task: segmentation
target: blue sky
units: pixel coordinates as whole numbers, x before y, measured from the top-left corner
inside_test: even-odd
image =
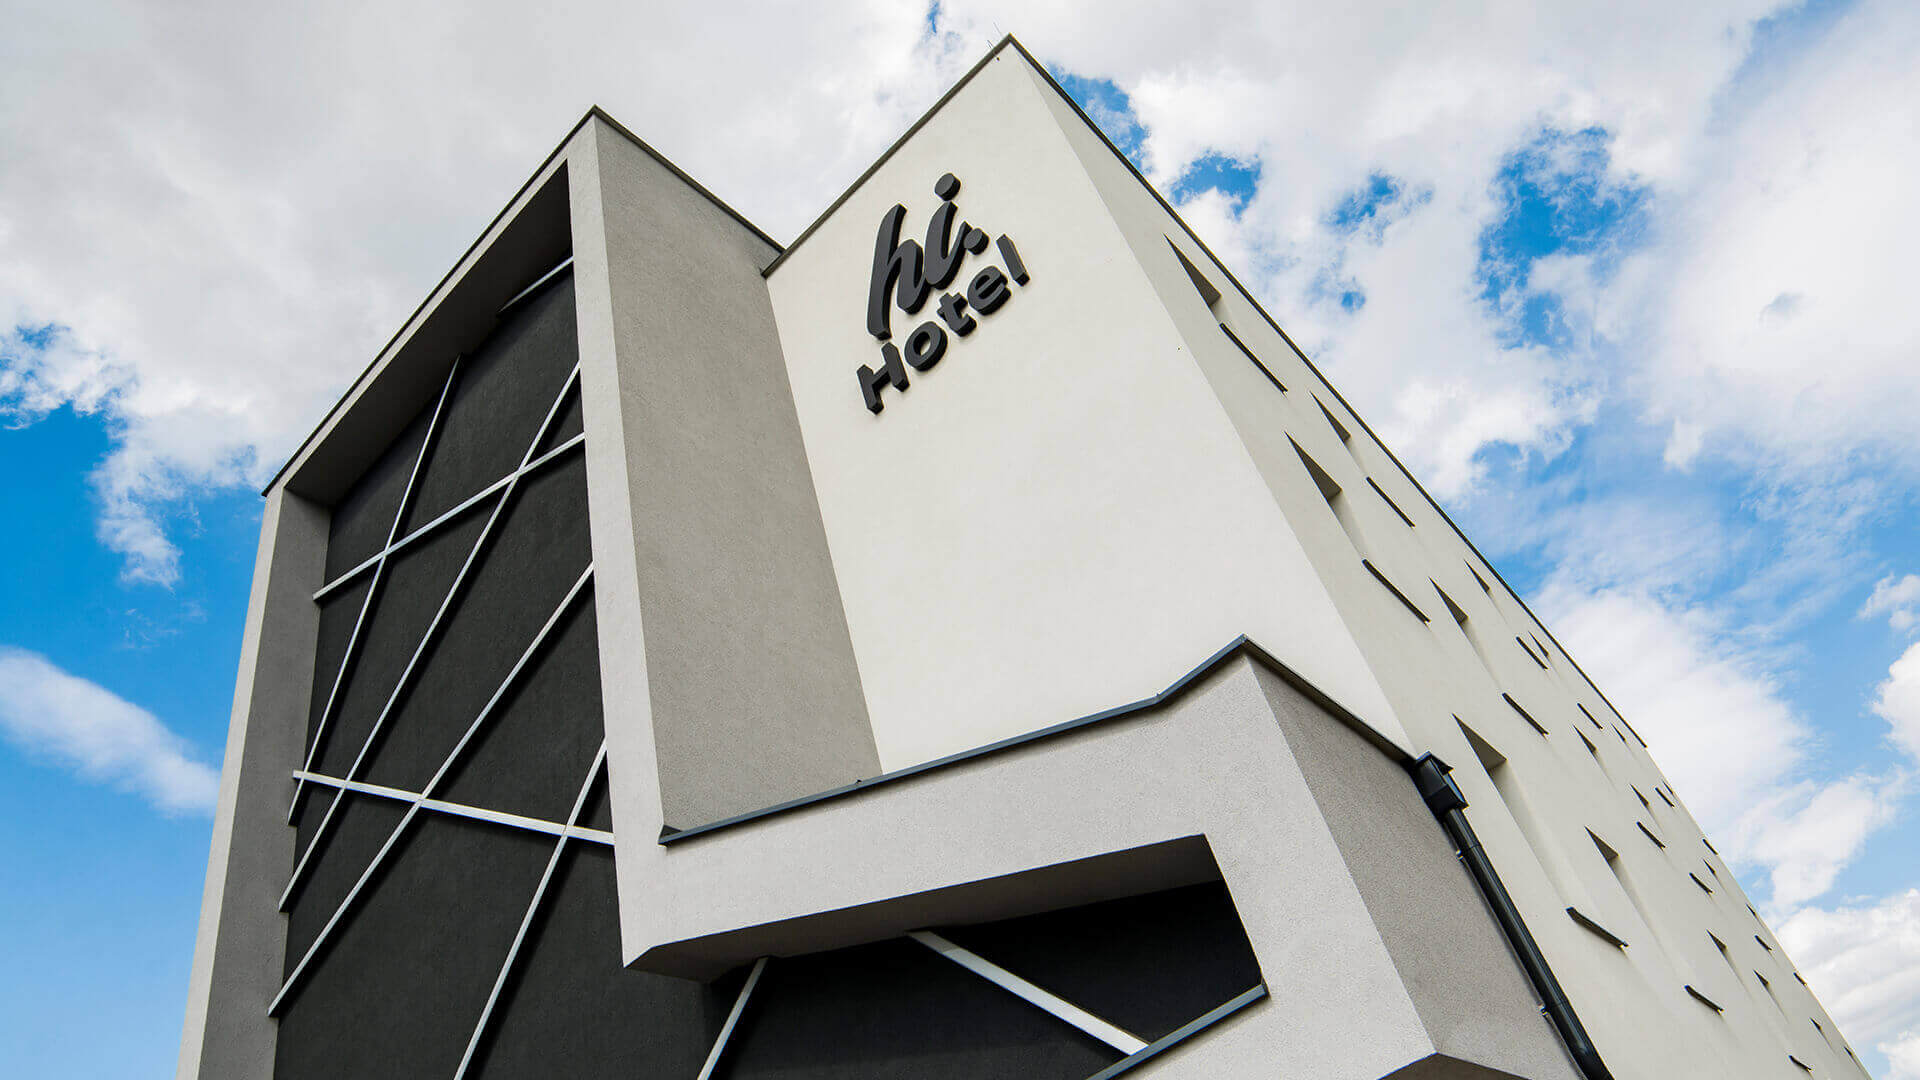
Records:
[[[158,1076],[172,1071],[208,844],[207,787],[222,750],[258,526],[258,485],[589,102],[598,101],[778,237],[794,234],[1004,30],[1015,30],[1320,363],[1634,722],[1878,1076],[1920,1079],[1920,982],[1886,965],[1920,970],[1920,645],[1920,506],[1917,502],[1920,323],[1902,293],[1920,216],[1903,194],[1920,163],[1919,15],[1894,3],[1649,3],[1635,22],[1618,5],[1550,4],[1526,21],[1470,4],[1442,19],[1225,2],[1204,21],[1144,8],[1097,20],[1075,5],[948,1],[936,6],[638,24],[617,9],[598,15],[591,50],[494,16],[409,8],[372,42],[349,20],[237,7],[221,27],[183,45],[142,6],[102,3],[81,16],[18,11],[0,60],[1,231],[0,440],[15,523],[0,544],[0,792],[0,911],[16,976],[0,984],[0,1057],[19,1075]],[[81,145],[33,100],[58,100],[117,121]],[[554,75],[532,91],[494,77],[530,65]],[[139,753],[102,753],[102,732]]]

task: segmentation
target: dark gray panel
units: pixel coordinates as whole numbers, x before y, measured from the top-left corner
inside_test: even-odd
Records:
[[[343,778],[360,750],[438,607],[470,551],[485,518],[480,513],[470,513],[428,537],[408,546],[390,559],[356,651],[353,667],[320,744],[317,771]]]
[[[332,508],[324,578],[330,581],[384,548],[432,413],[431,406],[412,421],[381,454],[342,499]]]
[[[1208,883],[999,922],[940,930],[952,941],[1150,1042],[1163,1036],[1261,982],[1260,970],[1224,883]]]
[[[320,604],[316,651],[306,731],[303,740],[303,748],[310,751],[317,722],[333,689],[334,682],[371,581],[371,575],[364,575],[361,579],[333,594]]]
[[[430,520],[516,468],[578,358],[573,282],[569,271],[536,295],[515,306],[489,338],[464,360],[408,517],[409,525]]]
[[[403,817],[407,804],[375,796],[348,793],[343,797],[321,846],[315,851],[289,913],[285,970],[291,971]],[[324,815],[336,791],[317,787],[302,813],[315,824]],[[312,827],[303,829],[302,845],[311,840]]]
[[[732,1080],[778,1077],[783,1080],[862,1080],[894,1077],[926,1080],[1083,1080],[1120,1058],[1118,1053],[1017,997],[911,941],[897,940],[807,956],[771,960],[734,1036],[720,1074]]]
[[[452,1077],[551,850],[550,838],[442,815],[422,814],[353,913],[342,924],[280,1016],[275,1075],[280,1080]]]
[[[444,799],[554,821],[566,821],[603,739],[600,705],[596,631],[591,596],[579,602],[497,712],[466,752],[439,792]]]
[[[576,458],[526,478],[517,490],[413,684],[388,726],[366,776],[371,782],[417,791],[423,788],[590,562],[583,457]],[[575,777],[566,790],[577,793],[580,778]]]
[[[734,994],[695,982],[622,969],[611,852],[578,842],[570,844],[489,1028],[477,1074],[485,1080],[544,1080],[549,1077],[654,1077],[693,1080],[732,1003]]]

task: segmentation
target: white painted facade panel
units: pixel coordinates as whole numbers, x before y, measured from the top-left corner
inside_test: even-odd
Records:
[[[881,760],[892,771],[1150,696],[1242,633],[1279,655],[1389,739],[1405,744],[1397,719],[1233,428],[1017,55],[1003,52],[877,170],[769,275],[769,287]],[[950,171],[961,180],[960,216],[995,236],[1011,236],[1032,278],[925,372],[912,372],[909,391],[884,390],[879,415],[864,407],[854,372],[881,361],[864,319],[877,223],[897,201],[908,208],[903,236],[920,236],[937,204],[933,182]],[[915,316],[894,310],[894,341],[934,314],[932,302]],[[964,263],[957,285],[1001,257],[992,246]]]

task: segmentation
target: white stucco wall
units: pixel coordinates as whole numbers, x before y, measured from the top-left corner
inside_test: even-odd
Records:
[[[890,771],[1152,695],[1239,633],[1253,637],[1394,742],[1407,737],[1230,422],[1102,204],[1017,53],[1005,49],[768,275],[773,304],[882,765]],[[960,215],[995,236],[1011,235],[1032,278],[902,392],[886,389],[880,415],[865,409],[854,372],[880,358],[864,319],[877,223],[897,201],[909,207],[903,236],[921,236],[938,201],[932,184],[947,171],[961,178]],[[934,313],[932,303],[915,317],[894,310],[894,341]],[[1000,257],[992,247],[964,263],[958,283]]]

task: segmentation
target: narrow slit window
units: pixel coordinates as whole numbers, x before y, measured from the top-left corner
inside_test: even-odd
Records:
[[[1604,730],[1604,728],[1588,709],[1582,704],[1576,702],[1576,707],[1589,721],[1596,730]]]
[[[1431,623],[1429,617],[1419,608],[1400,590],[1369,560],[1363,558],[1362,562],[1365,569],[1397,599],[1404,607],[1424,624]]]
[[[1369,476],[1366,481],[1373,490],[1394,512],[1409,529],[1415,527],[1415,523],[1381,487]]]
[[[1547,669],[1547,665],[1522,638],[1516,635],[1514,640],[1534,663],[1543,670]]]
[[[1271,384],[1283,393],[1287,392],[1286,386],[1225,322],[1219,322],[1219,328],[1247,359],[1254,364]]]
[[[1502,699],[1539,734],[1543,736],[1548,735],[1548,730],[1542,725],[1508,693],[1502,693]]]

